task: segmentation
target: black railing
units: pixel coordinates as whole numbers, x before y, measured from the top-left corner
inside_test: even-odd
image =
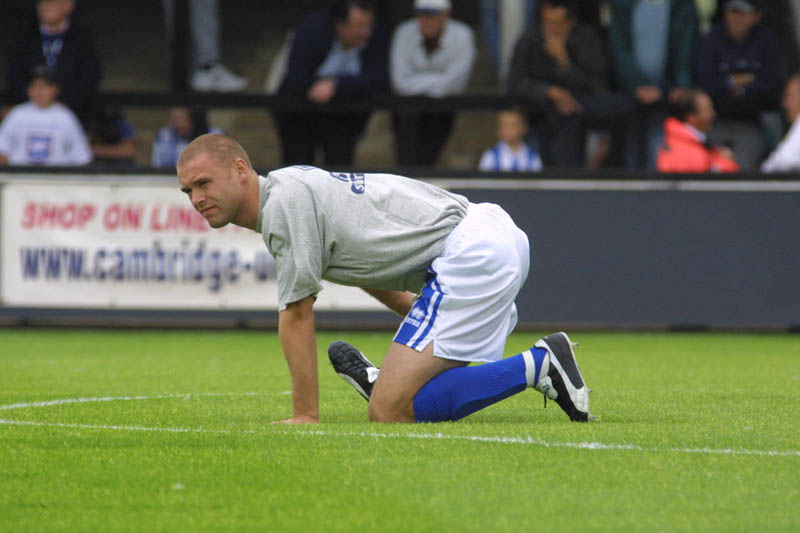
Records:
[[[523,107],[535,112],[530,102],[523,99],[497,94],[469,94],[440,98],[418,97],[401,97],[390,95],[377,95],[345,100],[336,100],[324,105],[314,104],[303,98],[291,95],[270,95],[252,92],[232,93],[193,92],[189,91],[163,92],[123,92],[109,91],[98,94],[96,100],[97,104],[111,104],[128,107],[202,106],[209,108],[259,108],[274,111],[298,111],[345,112],[379,110],[428,111],[493,111],[510,107]],[[7,104],[13,102],[9,92],[0,92],[0,101]]]
[[[538,180],[549,183],[547,187],[555,187],[554,181],[584,181],[597,182],[597,189],[603,189],[601,181],[614,188],[609,182],[661,182],[663,186],[653,183],[652,189],[666,190],[673,188],[670,184],[692,181],[719,182],[785,182],[774,187],[780,189],[790,185],[793,192],[800,181],[800,173],[794,172],[765,174],[758,172],[726,173],[663,173],[653,170],[621,169],[604,169],[592,170],[580,168],[563,168],[549,167],[539,172],[485,172],[469,169],[450,169],[430,167],[393,167],[389,170],[382,168],[358,168],[359,171],[381,173],[388,172],[421,179],[456,179],[477,184],[479,180]],[[34,180],[47,179],[52,175],[78,176],[91,179],[106,180],[110,174],[115,175],[122,181],[126,179],[139,179],[141,175],[162,176],[166,179],[173,179],[176,171],[171,168],[157,168],[144,166],[126,167],[104,166],[100,164],[92,164],[82,167],[0,166],[0,184],[20,174]],[[272,168],[256,168],[259,173],[266,175]],[[332,168],[328,169],[352,171],[351,167],[340,169]],[[619,188],[630,188],[623,184]],[[643,185],[642,190],[649,189]]]

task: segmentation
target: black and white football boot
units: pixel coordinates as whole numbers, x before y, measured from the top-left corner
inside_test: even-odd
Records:
[[[328,346],[328,355],[332,366],[341,378],[352,386],[368,401],[370,397],[374,383],[378,379],[379,368],[374,365],[355,347],[343,341],[335,341]]]
[[[547,355],[544,359],[540,373],[540,377],[534,388],[558,404],[566,413],[572,421],[586,422],[595,418],[589,413],[589,394],[590,390],[585,383],[577,363],[573,349],[577,344],[571,342],[566,333],[560,332],[545,337],[536,342],[534,346],[547,350]]]

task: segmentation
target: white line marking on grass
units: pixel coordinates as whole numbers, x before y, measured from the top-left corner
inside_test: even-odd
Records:
[[[77,429],[127,431],[150,432],[183,433],[218,434],[230,435],[232,432],[228,430],[214,430],[202,428],[180,428],[158,427],[132,426],[110,425],[99,425],[75,423],[42,422],[32,421],[12,420],[0,419],[0,425],[26,426],[41,427],[51,427]]]
[[[160,399],[172,399],[176,398],[189,399],[196,396],[207,397],[238,396],[256,396],[260,394],[255,392],[235,393],[212,393],[190,393],[142,396],[117,396],[97,397],[75,398],[59,399],[46,401],[18,403],[5,405],[0,406],[0,410],[6,410],[21,409],[37,407],[44,407],[83,403],[96,403],[116,401],[138,401]]]
[[[502,437],[459,435],[450,435],[442,433],[393,433],[371,432],[340,432],[320,430],[302,431],[260,431],[248,430],[234,431],[221,429],[156,427],[29,421],[20,420],[0,419],[0,425],[120,431],[156,432],[183,434],[212,434],[219,435],[252,434],[295,436],[347,437],[393,439],[452,440],[488,443],[528,445],[549,448],[567,448],[594,451],[635,451],[644,452],[743,456],[800,457],[800,450],[761,450],[726,448],[706,448],[649,447],[632,444],[620,444],[596,442],[549,442],[542,439],[530,437]],[[0,406],[0,410],[6,410],[97,402],[124,401],[140,401],[158,399],[188,399],[195,397],[258,396],[262,393],[248,392],[250,393],[203,393],[173,394],[146,396],[120,396],[77,398],[11,404]]]
[[[631,444],[610,444],[598,442],[549,442],[541,439],[530,437],[490,437],[484,436],[450,435],[439,433],[412,433],[404,434],[398,433],[354,432],[346,433],[319,431],[304,432],[309,435],[382,438],[391,439],[458,440],[490,443],[531,445],[549,448],[569,448],[596,451],[621,451],[664,452],[692,454],[731,455],[778,456],[795,456],[800,457],[800,450],[762,450],[740,449],[688,448],[658,447],[649,447]],[[289,432],[283,432],[288,435],[293,434]]]

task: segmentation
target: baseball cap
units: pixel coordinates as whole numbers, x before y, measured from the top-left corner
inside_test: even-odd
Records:
[[[415,12],[430,13],[438,13],[452,10],[451,9],[451,4],[450,0],[415,0],[414,7]]]
[[[758,0],[728,0],[725,5],[725,10],[733,10],[750,13],[760,11],[761,9],[761,2]]]

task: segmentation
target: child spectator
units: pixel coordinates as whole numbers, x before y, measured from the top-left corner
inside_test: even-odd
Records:
[[[195,137],[207,133],[224,133],[221,129],[207,125],[206,113],[204,109],[196,109],[191,111],[186,107],[172,107],[169,112],[168,125],[159,130],[152,145],[151,162],[152,167],[175,167],[182,151]]]
[[[479,170],[484,171],[493,171],[498,172],[517,171],[521,172],[538,171],[542,169],[542,163],[537,151],[533,150],[524,140],[528,132],[528,123],[526,117],[520,110],[511,109],[500,111],[497,116],[497,135],[499,142],[484,152],[479,163]]]
[[[29,102],[15,106],[0,125],[0,164],[23,165],[84,165],[92,161],[92,155],[84,132],[75,114],[64,105],[56,101],[59,93],[59,85],[46,67],[42,66],[35,70],[28,87]]]

